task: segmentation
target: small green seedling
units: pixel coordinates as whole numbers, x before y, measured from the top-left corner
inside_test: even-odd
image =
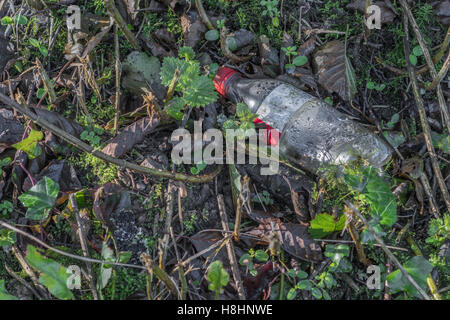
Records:
[[[297,46],[290,46],[288,47],[283,47],[282,49],[285,53],[288,58],[289,63],[285,65],[286,69],[291,69],[305,65],[308,61],[307,57],[298,55],[297,54],[296,49],[297,51]]]
[[[209,269],[207,276],[207,279],[209,283],[209,289],[213,291],[215,291],[215,299],[218,300],[219,296],[219,294],[223,292],[223,288],[228,284],[229,280],[229,275],[225,269],[224,269],[221,261],[217,260],[210,264]]]
[[[416,66],[418,62],[418,58],[423,55],[423,54],[422,50],[420,46],[417,46],[413,48],[412,52],[409,56],[410,61],[412,65]]]
[[[6,157],[6,158],[0,160],[0,178],[1,178],[3,171],[2,167],[3,168],[7,166],[11,163],[11,159],[10,157]]]
[[[366,85],[367,88],[371,90],[374,89],[377,91],[381,91],[385,89],[386,87],[386,85],[384,84],[376,84],[375,82],[369,81],[368,81]]]
[[[80,138],[85,141],[89,142],[92,146],[99,146],[101,140],[100,135],[102,135],[104,131],[103,128],[96,126],[92,129],[94,130],[85,130],[81,133]]]
[[[28,40],[31,45],[39,50],[41,54],[45,57],[49,56],[48,55],[48,51],[47,47],[46,47],[38,40],[34,38],[29,38]]]
[[[279,19],[280,13],[278,9],[279,1],[277,0],[263,0],[259,3],[266,8],[265,9],[262,13],[263,16],[267,15],[268,16],[272,18],[272,24],[275,28],[279,26]]]
[[[193,175],[197,175],[206,168],[207,164],[203,161],[198,163],[197,163],[195,167],[191,167],[191,169],[190,170]]]
[[[254,259],[255,259],[259,262],[267,262],[269,258],[269,257],[268,253],[263,250],[260,249],[255,251],[252,249],[250,249],[249,252],[241,256],[239,262],[242,266],[246,266],[248,271],[249,271],[252,276],[256,277],[257,273],[257,271],[254,267]]]

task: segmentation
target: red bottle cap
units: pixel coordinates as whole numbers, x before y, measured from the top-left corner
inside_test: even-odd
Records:
[[[214,85],[216,89],[222,96],[226,96],[228,91],[228,89],[226,85],[227,80],[234,74],[237,74],[238,72],[230,68],[226,67],[221,67],[218,71],[216,75],[213,80]]]

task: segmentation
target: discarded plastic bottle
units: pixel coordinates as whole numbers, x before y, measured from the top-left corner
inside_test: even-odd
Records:
[[[259,117],[254,123],[263,122],[267,125],[269,134],[267,143],[273,145],[279,144],[280,154],[292,162],[296,163],[310,172],[319,173],[319,169],[345,165],[359,158],[365,159],[372,167],[380,168],[390,160],[392,148],[380,138],[327,103],[284,82],[272,79],[247,79],[231,68],[221,67],[214,79],[214,83],[218,92],[235,103],[243,102]]]

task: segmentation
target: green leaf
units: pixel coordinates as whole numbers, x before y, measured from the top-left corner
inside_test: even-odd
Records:
[[[5,280],[0,280],[0,300],[18,300],[18,298],[14,296],[7,293],[5,285]]]
[[[409,57],[410,61],[413,66],[416,66],[418,62],[418,60],[417,56],[413,55],[415,54],[410,54]]]
[[[370,81],[368,83],[367,81],[366,88],[370,89],[374,89],[376,85],[374,82]]]
[[[449,154],[450,152],[450,135],[446,134],[439,134],[433,131],[431,131],[431,136],[433,144],[434,147],[438,149],[442,150],[442,152]]]
[[[227,285],[229,280],[229,275],[223,267],[221,261],[216,260],[210,264],[209,269],[207,276],[207,278],[209,282],[209,288],[210,290],[222,293],[223,291],[223,287]]]
[[[40,46],[39,49],[40,53],[45,57],[49,56],[48,55],[48,51],[46,47],[44,46]]]
[[[214,29],[212,30],[208,30],[210,31],[206,32],[205,37],[207,41],[217,41],[219,38],[219,34],[218,30]]]
[[[46,92],[46,89],[44,88],[39,88],[36,93],[37,98],[40,99],[43,97]]]
[[[14,231],[7,229],[1,229],[0,232],[0,247],[3,246],[8,246],[13,244],[17,242],[16,234]]]
[[[40,43],[37,39],[33,38],[29,38],[28,40],[30,44],[34,47],[38,48],[40,47]]]
[[[49,211],[55,203],[57,196],[59,192],[59,185],[49,178],[45,176],[40,181],[25,193],[20,196],[19,195],[19,199],[28,209],[26,214],[26,218],[33,220],[38,220],[40,221],[46,218]]]
[[[171,57],[168,57],[164,58],[160,73],[161,80],[162,84],[168,87],[171,83],[174,76],[175,72],[177,69],[180,71],[180,75],[183,75],[190,66],[190,63],[185,60],[177,58]],[[177,90],[181,90],[181,84],[177,85]]]
[[[252,258],[248,253],[244,254],[243,254],[239,260],[239,263],[243,266],[248,266],[249,269],[253,269],[253,265]]]
[[[22,25],[26,25],[28,23],[28,19],[24,16],[23,15],[19,15],[14,19],[16,20],[18,24]]]
[[[176,120],[182,120],[184,115],[184,110],[186,102],[181,98],[179,97],[175,97],[169,102],[167,108],[166,106],[166,111],[170,116]]]
[[[193,49],[192,48],[187,46],[183,46],[183,47],[179,49],[178,54],[179,57],[189,61],[190,60],[191,60],[195,57],[195,53]]]
[[[229,51],[235,51],[237,49],[237,45],[236,40],[234,37],[227,37],[226,39],[226,43],[227,47],[231,50]]]
[[[312,289],[312,285],[310,281],[308,280],[302,280],[297,283],[297,288],[301,290],[310,290]]]
[[[286,295],[287,300],[291,300],[295,299],[295,298],[297,294],[297,292],[295,288],[291,288],[288,292],[287,297]]]
[[[214,87],[214,85],[210,78],[203,76],[198,76],[192,83],[191,87],[190,87],[185,91],[184,98],[188,103],[190,105],[194,107],[203,107],[207,105],[216,101],[218,97],[217,92]]]
[[[287,70],[290,69],[294,69],[295,67],[295,65],[293,64],[286,64],[285,67]]]
[[[255,253],[255,258],[260,262],[267,262],[269,258],[269,256],[265,251],[261,250],[257,250]]]
[[[356,79],[356,75],[353,67],[350,61],[346,55],[345,57],[345,71],[346,81],[348,89],[347,95],[350,101],[351,100],[352,100],[357,91]]]
[[[64,300],[73,299],[74,297],[72,293],[68,288],[68,282],[70,275],[65,267],[53,260],[44,258],[37,250],[34,246],[29,245],[27,249],[28,253],[26,259],[30,265],[41,273],[39,280],[40,283],[47,287],[50,292],[56,297]]]
[[[322,292],[319,288],[313,287],[311,293],[312,291],[312,295],[317,299],[321,299],[322,297]]]
[[[423,52],[420,46],[420,45],[416,46],[415,46],[412,51],[413,54],[418,57],[423,55]]]
[[[406,262],[403,266],[404,268],[424,291],[426,291],[427,285],[427,277],[430,273],[432,271],[433,267],[430,262],[426,260],[423,256],[416,256]],[[421,297],[421,296],[417,290],[408,280],[403,274],[400,270],[396,270],[388,275],[386,279],[389,283],[389,288],[395,292],[405,291],[412,296]]]
[[[295,66],[299,67],[304,65],[308,62],[308,58],[305,56],[297,56],[292,62]]]
[[[98,277],[97,278],[97,289],[100,290],[104,289],[108,283],[111,277],[113,269],[112,269],[111,265],[105,264],[101,264],[100,273]],[[103,260],[108,261],[114,262],[115,261],[114,252],[105,242],[103,242],[102,247],[102,256]]]
[[[26,139],[13,145],[13,147],[19,150],[26,152],[30,159],[33,159],[41,154],[42,150],[39,146],[38,142],[43,139],[43,133],[39,131],[32,130]]]
[[[329,257],[336,265],[339,265],[340,261],[345,257],[349,256],[350,250],[348,245],[344,244],[335,245],[327,244],[325,252],[325,256]]]
[[[371,170],[370,178],[366,186],[367,191],[366,195],[371,204],[370,208],[372,216],[376,215],[380,217],[380,223],[386,226],[390,227],[396,222],[397,218],[397,211],[396,198],[390,190],[389,184],[386,182],[373,171]]]
[[[332,216],[328,214],[324,213],[316,215],[314,219],[310,223],[310,227],[309,232],[313,238],[322,238],[327,235],[333,232],[343,230],[346,220],[345,215],[341,215],[337,221]]]
[[[302,279],[306,279],[308,276],[308,274],[302,270],[298,270],[297,273],[297,278]]]
[[[5,26],[11,24],[13,24],[13,20],[12,18],[8,16],[3,16],[5,17],[2,17],[1,21],[1,25]]]

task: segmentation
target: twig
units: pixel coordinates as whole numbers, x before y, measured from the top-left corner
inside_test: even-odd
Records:
[[[5,265],[5,269],[10,275],[24,286],[34,294],[39,300],[43,300],[43,297],[29,284],[22,278],[15,273],[6,263]]]
[[[387,255],[400,270],[407,280],[415,287],[425,300],[431,300],[430,298],[411,276],[404,268],[400,262],[390,250],[386,246],[384,242],[377,234],[373,228],[361,214],[358,209],[353,206],[353,204],[348,201],[345,202],[361,220],[363,222],[367,229],[381,246],[383,250]]]
[[[178,265],[179,266],[178,271],[179,276],[181,284],[181,289],[180,294],[181,300],[186,300],[187,283],[183,266],[181,265],[181,261],[179,253],[177,247],[176,239],[173,232],[173,228],[171,226],[170,228],[170,233],[173,243]]]
[[[164,235],[162,241],[162,253],[160,256],[159,266],[162,270],[164,268],[170,237],[170,228],[172,221],[173,210],[174,202],[174,191],[175,187],[173,183],[169,181],[166,197],[166,209]]]
[[[195,0],[195,5],[196,3],[197,10],[201,18],[203,23],[207,26],[209,30],[213,30],[215,29],[208,16],[204,8],[201,0]]]
[[[46,299],[50,299],[50,297],[47,291],[43,285],[39,283],[38,278],[33,270],[24,257],[20,249],[15,245],[12,246],[12,251],[15,256],[19,262],[21,266],[25,272],[31,279],[34,285],[38,290],[44,297]]]
[[[148,254],[142,252],[141,256],[142,260],[144,260],[146,266],[145,269],[148,273],[154,273],[157,277],[159,279],[165,284],[168,289],[173,295],[173,296],[178,298],[180,297],[180,293],[173,279],[162,269],[155,264],[153,262],[151,258]]]
[[[348,229],[355,246],[360,262],[364,264],[367,267],[372,264],[367,258],[364,251],[363,247],[362,247],[359,234],[354,225],[353,220],[352,209],[351,211],[348,207],[347,209],[348,215],[346,213],[346,217],[348,225]]]
[[[30,234],[15,227],[11,225],[4,221],[0,220],[0,225],[24,236],[32,240],[42,246],[52,251],[65,256],[75,259],[87,262],[97,263],[111,265],[133,268],[137,269],[146,270],[144,266],[128,264],[106,261],[98,260],[96,259],[83,257],[65,252],[61,250],[54,248]]]
[[[432,90],[437,87],[437,86],[448,73],[448,72],[450,65],[450,50],[445,61],[439,73],[434,79],[432,83],[427,87],[426,86],[426,90]]]
[[[0,100],[8,106],[20,112],[45,129],[53,133],[62,139],[78,148],[79,149],[105,161],[112,163],[118,166],[127,168],[137,172],[162,178],[166,178],[174,180],[184,181],[194,183],[204,183],[212,180],[222,171],[222,166],[220,166],[212,173],[199,176],[192,176],[180,173],[154,169],[145,167],[120,159],[115,158],[95,149],[89,145],[37,115],[32,111],[23,107],[0,92]]]
[[[119,107],[120,101],[120,77],[121,73],[120,66],[120,52],[119,48],[118,29],[117,25],[115,25],[114,35],[115,49],[115,65],[116,85],[115,104],[115,108],[114,129],[114,135],[117,135],[118,129],[118,124],[120,116],[120,111]]]
[[[82,250],[83,256],[89,258],[89,255],[83,223],[80,216],[77,202],[74,194],[72,192],[69,196],[69,199],[74,212],[78,228],[77,232],[79,237]],[[89,281],[94,300],[98,300],[98,294],[96,288],[94,277],[91,266],[91,262],[86,262],[86,265],[89,277]]]
[[[446,35],[442,44],[438,52],[433,59],[433,62],[436,63],[441,59],[447,49],[448,46],[450,42],[450,25],[449,28],[447,30]]]
[[[116,7],[114,3],[114,0],[105,0],[104,2],[107,10],[110,15],[114,19],[118,26],[121,30],[128,41],[132,46],[134,49],[139,51],[142,49],[141,48],[138,41],[135,37],[133,33],[128,29],[128,27],[120,13]]]
[[[324,239],[313,239],[313,240],[318,242],[323,241],[321,242],[337,243],[341,243],[354,244],[354,242],[349,240],[342,240]],[[397,250],[401,251],[408,252],[408,249],[400,247],[390,246],[385,246],[389,249],[393,250]],[[371,245],[378,247],[382,247],[379,244],[375,243]],[[367,243],[366,245],[368,245]]]
[[[414,70],[409,60],[410,50],[409,43],[409,39],[408,20],[406,14],[404,14],[404,24],[405,40],[404,42],[405,56],[407,63],[407,67],[416,103],[419,113],[421,123],[427,147],[430,157],[432,166],[441,191],[448,210],[450,211],[450,196],[441,172],[434,147],[432,141],[431,135],[431,131],[427,119],[427,117],[423,102],[419,92],[419,88],[416,76],[415,77]],[[405,10],[409,9],[404,1],[405,0],[401,0],[402,5],[406,5]],[[440,87],[438,85],[438,90]]]
[[[231,240],[226,242],[226,247],[227,251],[230,262],[231,268],[235,282],[238,294],[240,300],[245,300],[245,293],[236,258],[234,246],[233,242]],[[224,199],[222,194],[217,195],[218,208],[219,212],[223,229],[227,232],[229,231],[228,220],[226,214]]]
[[[423,171],[420,177],[420,179],[423,186],[424,190],[428,197],[431,209],[432,212],[435,217],[438,218],[440,217],[440,213],[432,190],[430,184],[426,175]]]
[[[424,39],[409,7],[405,0],[399,0],[410,22],[412,27],[423,53],[433,80],[438,76],[432,59],[429,51],[427,47]],[[438,82],[437,87],[437,91],[438,99],[442,114],[444,123],[447,128],[448,133],[450,133],[450,117],[448,108],[441,87]],[[408,69],[408,71],[411,75],[410,69],[412,69],[409,59],[409,53],[406,57]],[[446,201],[450,212],[450,197],[448,197],[448,192],[446,192],[447,196]],[[405,28],[406,38],[407,40],[409,37],[408,30]]]

